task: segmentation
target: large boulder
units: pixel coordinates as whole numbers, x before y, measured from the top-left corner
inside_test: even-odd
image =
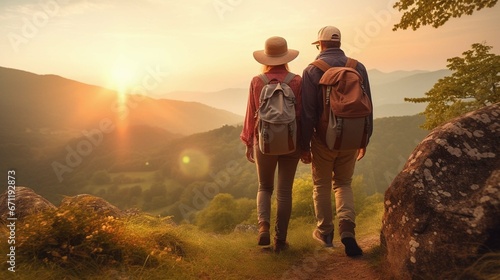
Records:
[[[433,130],[414,150],[403,169],[393,181],[385,194],[385,210],[381,235],[381,242],[386,250],[386,261],[390,277],[394,279],[453,279],[486,252],[496,251],[500,250],[500,111],[500,104],[495,104],[455,119]]]
[[[103,216],[112,216],[116,218],[124,217],[125,213],[115,206],[111,204],[102,198],[87,194],[82,194],[71,197],[65,197],[61,202],[60,207],[78,207],[84,209],[88,209],[94,211],[99,214]]]
[[[34,192],[31,188],[20,186],[16,186],[15,193],[11,193],[9,196],[8,190],[0,195],[0,220],[4,223],[8,221],[7,218],[16,218],[20,220],[31,214],[37,213],[49,209],[55,209],[56,207],[46,199]]]

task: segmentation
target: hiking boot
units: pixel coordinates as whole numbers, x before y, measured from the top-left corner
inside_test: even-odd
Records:
[[[354,238],[355,236],[355,223],[347,219],[343,219],[339,221],[339,231],[341,239],[348,237],[350,237]]]
[[[346,238],[342,238],[341,241],[344,245],[345,247],[345,251],[346,255],[350,257],[354,257],[363,255],[362,249],[359,247],[354,237],[346,237]]]
[[[355,238],[355,223],[351,221],[346,219],[343,219],[339,221],[339,230],[341,238],[341,242],[343,243],[345,247],[345,251],[346,255],[350,257],[361,256],[363,253],[361,249],[358,245]]]
[[[279,254],[281,252],[289,249],[289,245],[288,242],[280,240],[275,239],[274,248],[274,252]]]
[[[260,222],[259,224],[258,243],[259,246],[266,246],[270,245],[270,231],[269,233],[270,226],[268,222]]]
[[[333,247],[333,230],[330,234],[326,235],[321,234],[318,229],[315,229],[313,232],[312,237],[326,247]]]

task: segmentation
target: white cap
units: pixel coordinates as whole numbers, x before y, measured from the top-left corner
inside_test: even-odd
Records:
[[[333,26],[326,26],[322,28],[321,28],[318,33],[318,40],[312,43],[313,44],[319,44],[320,41],[333,41],[340,42],[341,40],[341,33],[339,29]]]

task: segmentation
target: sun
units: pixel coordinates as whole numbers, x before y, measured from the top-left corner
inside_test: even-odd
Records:
[[[127,97],[137,82],[137,68],[135,64],[130,61],[120,58],[115,61],[110,68],[108,74],[108,85],[110,89],[116,91],[117,95],[117,111],[122,112],[126,111]]]
[[[111,74],[111,79],[112,87],[121,94],[125,94],[133,85],[135,81],[136,74],[133,68],[133,67],[125,65],[117,65],[112,69]]]

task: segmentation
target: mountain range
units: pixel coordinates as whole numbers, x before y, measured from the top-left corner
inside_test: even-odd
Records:
[[[374,114],[375,118],[394,116],[402,116],[413,115],[424,111],[426,104],[416,104],[403,101],[405,97],[413,98],[418,97],[424,97],[426,92],[430,90],[437,81],[451,73],[449,70],[427,71],[418,70],[412,71],[397,71],[385,73],[375,69],[368,71],[374,107]],[[210,92],[176,91],[160,95],[163,97],[169,99],[198,102],[217,108],[223,109],[241,115],[245,115],[248,96],[248,89],[244,88],[230,88],[219,91]]]
[[[119,105],[119,97],[116,91],[93,85],[83,83],[55,75],[40,75],[20,70],[0,67],[0,125],[11,131],[36,131],[44,133],[55,133],[78,134],[84,129],[96,128],[103,119],[108,120],[115,125],[145,125],[161,128],[173,134],[185,135],[210,130],[224,125],[241,123],[245,114],[248,95],[248,88],[230,88],[214,92],[203,92],[181,91],[171,92],[161,95],[157,98],[135,95],[129,95],[126,103]],[[427,105],[404,102],[405,97],[423,97],[439,79],[451,74],[449,70],[427,71],[398,71],[387,73],[376,70],[369,70],[370,83],[374,105],[375,118],[394,116],[413,115],[423,111]]]
[[[117,92],[101,87],[67,79],[56,75],[41,75],[14,69],[0,67],[0,125],[4,131],[17,132],[36,132],[56,134],[79,134],[82,130],[97,129],[103,121],[117,127],[124,125],[145,125],[161,128],[173,134],[187,135],[220,127],[226,124],[236,124],[241,122],[243,117],[225,110],[211,107],[197,102],[191,102],[163,99],[154,99],[146,96],[134,95],[129,95],[125,102],[119,103],[120,97]]]
[[[185,192],[188,200],[196,184],[203,186],[201,179],[208,183],[214,180],[211,176],[229,174],[234,177],[226,191],[239,196],[254,194],[255,167],[247,162],[239,135],[243,116],[220,108],[222,104],[204,104],[196,102],[167,99],[155,99],[143,96],[128,96],[125,110],[117,109],[118,93],[108,89],[71,80],[55,75],[39,75],[19,70],[0,67],[0,159],[0,170],[14,170],[20,175],[17,182],[21,185],[32,186],[39,192],[56,201],[60,195],[69,195],[81,193],[84,187],[92,184],[92,178],[103,172],[112,174],[140,172],[154,172],[154,182],[159,180],[180,193]],[[375,119],[376,130],[370,142],[369,150],[366,157],[357,169],[364,177],[367,193],[382,192],[387,186],[389,181],[413,148],[427,132],[418,128],[423,121],[423,116],[412,116],[381,118]],[[412,88],[427,80],[428,72],[402,72],[389,75],[382,73],[373,74],[373,87],[398,88],[398,84]],[[231,96],[228,100],[236,104],[238,98],[245,98],[239,106],[246,106],[246,93],[237,98],[232,93],[235,89],[229,89],[219,94]],[[207,170],[204,178],[193,177],[185,170],[188,165],[190,170]],[[299,174],[310,173],[310,166],[300,165]],[[227,172],[234,163],[242,172],[237,173]],[[140,188],[147,190],[152,182],[146,179]],[[398,95],[391,96],[386,94],[388,100],[397,99]],[[406,91],[403,96],[412,96],[410,91]],[[176,200],[177,195],[168,199]]]

